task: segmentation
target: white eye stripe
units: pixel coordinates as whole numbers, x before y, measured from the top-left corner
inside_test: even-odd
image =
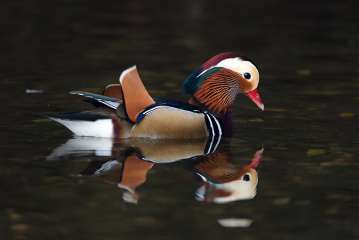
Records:
[[[239,74],[248,81],[251,85],[251,89],[253,89],[257,88],[259,81],[259,74],[258,70],[254,64],[249,61],[241,59],[237,57],[238,58],[228,58],[221,61],[216,65],[213,67],[223,67],[231,70],[238,73]],[[247,73],[251,74],[249,78],[245,77],[246,72]],[[203,74],[203,73],[204,72],[200,73]]]
[[[215,67],[224,67],[232,70],[242,75],[246,73],[247,72],[251,74],[252,76],[258,74],[258,70],[257,69],[251,62],[242,60],[239,58],[227,58],[229,59],[225,59],[218,63]]]

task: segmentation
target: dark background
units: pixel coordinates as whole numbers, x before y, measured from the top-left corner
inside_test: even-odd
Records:
[[[353,1],[286,1],[276,0],[254,1],[206,1],[202,0],[180,1],[88,1],[81,0],[39,1],[2,1],[0,9],[0,99],[2,103],[0,177],[1,194],[0,203],[0,239],[169,239],[198,238],[217,239],[222,238],[265,239],[356,239],[359,235],[357,227],[358,217],[358,133],[359,75],[357,66],[359,53],[358,4]],[[209,57],[223,51],[235,51],[250,58],[258,67],[261,74],[260,91],[267,109],[261,113],[244,97],[239,98],[234,110],[235,128],[231,146],[235,162],[240,163],[263,144],[265,149],[265,159],[259,171],[258,195],[254,200],[232,203],[227,205],[201,204],[194,200],[193,194],[196,184],[189,173],[182,168],[167,165],[155,169],[142,191],[143,197],[139,206],[127,205],[121,201],[120,191],[95,178],[84,182],[69,177],[81,168],[82,164],[71,161],[49,162],[45,160],[50,151],[71,136],[65,129],[45,121],[37,114],[45,112],[79,110],[88,106],[66,93],[71,90],[99,91],[105,85],[117,81],[122,70],[136,63],[146,86],[153,95],[183,99],[181,83],[191,71]],[[250,228],[225,229],[217,224],[216,219],[224,216],[248,217],[255,221]],[[40,94],[26,94],[29,89],[42,90]]]

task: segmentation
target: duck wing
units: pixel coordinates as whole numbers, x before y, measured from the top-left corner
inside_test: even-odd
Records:
[[[84,97],[90,100],[90,103],[96,105],[100,104],[115,110],[119,108],[119,106],[123,104],[123,101],[120,99],[115,98],[98,94],[88,92],[80,91],[71,91],[70,94],[75,95],[79,95]]]
[[[134,67],[129,68],[122,72],[119,80],[122,88],[122,92],[125,111],[128,117],[131,122],[135,123],[138,115],[145,109],[151,105],[153,105],[155,102],[149,94],[146,89],[138,73],[136,66],[132,66]]]

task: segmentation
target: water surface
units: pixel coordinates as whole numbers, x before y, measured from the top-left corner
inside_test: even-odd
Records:
[[[4,32],[0,38],[1,59],[0,69],[2,110],[0,175],[2,194],[0,200],[0,234],[3,239],[191,239],[199,238],[212,239],[228,238],[251,239],[357,239],[359,235],[357,227],[359,190],[357,177],[359,78],[357,65],[358,53],[357,8],[353,1],[306,1],[298,3],[271,0],[262,2],[232,1],[211,2],[205,1],[150,1],[108,1],[104,3],[79,1],[4,1],[0,16]],[[235,104],[233,138],[225,140],[221,145],[222,163],[213,165],[215,169],[224,165],[235,172],[250,164],[254,154],[263,147],[263,156],[257,168],[258,183],[255,188],[256,196],[220,204],[210,200],[201,201],[196,194],[203,183],[194,162],[187,160],[163,164],[154,164],[146,174],[146,181],[136,187],[137,203],[123,200],[125,191],[117,186],[122,177],[115,172],[110,179],[102,176],[92,176],[89,166],[117,159],[121,170],[126,158],[126,144],[114,144],[121,154],[114,156],[106,150],[81,149],[54,160],[48,159],[55,150],[73,138],[67,130],[36,115],[45,112],[77,111],[90,107],[77,98],[66,93],[71,90],[99,91],[105,85],[117,81],[120,71],[136,63],[151,95],[183,99],[181,83],[192,70],[208,57],[227,50],[236,51],[251,58],[261,72],[260,91],[267,109],[263,113],[242,95]]]

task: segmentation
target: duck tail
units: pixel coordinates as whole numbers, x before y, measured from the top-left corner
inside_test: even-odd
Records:
[[[79,136],[97,137],[114,138],[118,138],[123,128],[122,121],[112,117],[96,113],[88,112],[76,112],[74,113],[57,113],[47,114],[47,117],[69,129],[74,135]]]

